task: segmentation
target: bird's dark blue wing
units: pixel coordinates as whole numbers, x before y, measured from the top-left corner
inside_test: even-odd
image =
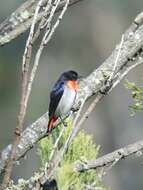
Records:
[[[56,109],[61,98],[63,94],[64,90],[64,83],[65,82],[61,81],[58,80],[55,84],[51,92],[50,97],[49,112],[49,117],[50,117],[54,116]]]

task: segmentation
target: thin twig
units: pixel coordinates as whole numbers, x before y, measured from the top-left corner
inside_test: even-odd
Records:
[[[46,26],[46,30],[50,31],[49,30],[51,21],[52,20],[56,10],[60,2],[60,0],[55,0],[54,4],[53,2],[52,4],[53,8],[51,10],[50,15],[46,21],[45,19],[45,22],[42,26],[41,24],[41,28],[45,28]],[[45,31],[45,33],[46,33],[46,32]]]
[[[118,61],[121,54],[121,52],[123,45],[124,39],[124,35],[123,33],[121,40],[117,54],[113,68],[113,69],[110,76],[108,80],[111,81],[115,73]]]
[[[67,127],[63,127],[58,137],[59,138],[57,138],[51,153],[49,157],[49,161],[52,161],[53,157],[55,154],[57,148],[60,140],[66,128]]]
[[[59,144],[59,142],[65,130],[65,127],[63,127],[57,139],[56,140],[52,150],[49,157],[49,163],[46,163],[44,168],[46,169],[44,169],[45,173],[44,171],[46,179],[48,179],[48,176],[47,169],[50,164],[51,161],[52,163],[52,159],[53,160],[57,149]]]
[[[40,0],[37,5],[37,7],[35,11],[34,18],[33,16],[33,20],[30,30],[29,35],[27,40],[25,49],[23,57],[22,70],[23,73],[25,70],[25,69],[26,66],[24,66],[30,62],[27,62],[27,61],[29,53],[27,53],[31,50],[29,50],[31,47],[31,45],[30,45],[32,41],[34,35],[34,31],[36,23],[40,8],[42,7],[43,0]],[[31,56],[29,57],[30,59],[31,57]]]
[[[48,18],[48,16],[50,8],[51,8],[52,11],[52,5],[53,7],[52,0],[48,0],[47,3],[47,5],[46,5],[44,13],[40,23],[39,24],[37,30],[36,30],[34,35],[33,38],[33,42],[35,42],[37,38],[38,38],[40,34],[42,29],[44,29],[44,26]]]
[[[77,129],[79,126],[77,123],[78,120],[82,111],[83,107],[85,103],[86,97],[85,98],[82,103],[81,102],[80,109],[78,111],[76,116],[72,125],[72,128],[70,133],[65,143],[61,154],[61,159],[67,150],[73,139],[73,136],[77,135],[76,134]]]
[[[109,91],[109,92],[116,86],[120,83],[123,78],[125,78],[125,75],[126,77],[128,73],[136,67],[142,64],[143,64],[143,61],[141,57],[141,60],[136,61],[136,63],[127,68],[119,77],[118,73],[116,77],[117,77],[117,79],[113,84],[110,90]]]

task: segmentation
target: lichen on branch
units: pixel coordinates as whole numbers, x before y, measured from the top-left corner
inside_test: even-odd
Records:
[[[103,185],[99,176],[96,171],[91,171],[83,173],[76,172],[74,169],[74,162],[78,159],[86,160],[96,158],[98,154],[99,150],[99,146],[95,144],[94,145],[93,138],[91,135],[86,134],[84,130],[83,130],[78,133],[78,134],[74,139],[69,148],[67,152],[64,156],[54,176],[58,184],[59,189],[66,190],[70,188],[71,187],[75,190],[82,190],[84,189],[86,185],[93,185],[97,188],[99,186],[101,190],[105,190],[106,189],[104,185]],[[42,163],[45,164],[48,160],[50,153],[53,148],[52,137],[50,138],[45,138],[40,141],[39,146],[39,153]],[[60,146],[63,146],[68,136],[71,127],[69,125],[68,128],[65,130],[63,135],[60,141]],[[58,134],[56,130],[55,129],[54,133]]]

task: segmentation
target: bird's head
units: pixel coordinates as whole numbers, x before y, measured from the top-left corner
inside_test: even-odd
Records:
[[[78,78],[78,73],[76,71],[70,70],[71,71],[64,72],[61,76],[62,79],[64,79],[64,81],[76,81]]]
[[[66,83],[69,88],[72,89],[76,90],[78,87],[78,81],[77,81],[79,77],[78,73],[75,71],[71,70],[66,72],[65,72],[61,75],[59,80],[61,81],[65,81],[63,82]]]

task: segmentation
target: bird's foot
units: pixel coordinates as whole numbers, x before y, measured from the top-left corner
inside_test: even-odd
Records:
[[[79,107],[74,108],[72,107],[71,109],[72,113],[75,112],[77,112],[79,109]]]
[[[67,128],[67,122],[64,121],[62,117],[60,117],[61,122],[65,128],[66,126]]]
[[[68,123],[64,121],[63,126],[65,127],[69,126],[66,124]]]

